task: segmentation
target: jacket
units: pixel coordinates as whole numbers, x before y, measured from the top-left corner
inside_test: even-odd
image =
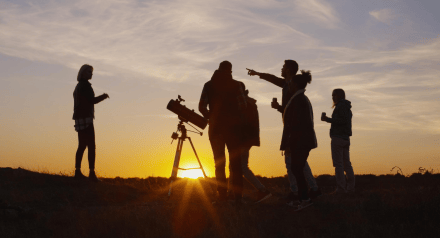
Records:
[[[79,81],[73,93],[74,101],[74,107],[73,120],[75,120],[81,118],[85,119],[86,118],[94,118],[94,100],[95,94],[90,82],[86,81]]]
[[[244,111],[247,105],[245,93],[245,86],[242,82],[234,80],[231,74],[216,70],[209,82],[205,83],[199,103],[199,110],[205,118],[209,118],[209,134],[217,133],[221,133],[225,130],[235,130],[242,127],[244,123]]]
[[[351,109],[352,108],[351,103],[350,101],[344,99],[339,101],[333,111],[332,116],[332,117],[325,120],[329,123],[331,123],[330,134],[331,137],[338,137],[349,141],[349,137],[352,136],[352,117],[353,117]]]
[[[289,148],[293,150],[309,150],[313,149],[317,147],[317,141],[315,132],[314,128],[313,113],[313,109],[308,97],[304,94],[304,90],[297,93],[299,94],[294,94],[292,99],[290,101],[286,106],[283,119],[284,123],[283,133],[281,145],[279,150],[285,150]]]

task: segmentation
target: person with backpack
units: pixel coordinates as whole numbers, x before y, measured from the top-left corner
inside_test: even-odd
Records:
[[[334,109],[331,118],[327,117],[324,112],[320,120],[331,123],[330,133],[331,141],[331,149],[333,165],[335,168],[335,174],[337,187],[333,194],[338,194],[351,193],[355,192],[355,178],[353,168],[350,159],[349,148],[350,150],[350,136],[352,136],[352,119],[353,115],[351,111],[352,106],[350,101],[346,100],[345,93],[343,89],[338,88],[333,90],[332,95]]]
[[[298,71],[298,63],[293,60],[286,60],[281,70],[281,76],[284,78],[280,78],[274,75],[266,73],[261,73],[251,69],[247,69],[248,71],[248,75],[252,76],[257,75],[261,78],[277,86],[282,88],[282,103],[280,106],[278,102],[272,102],[272,108],[273,108],[280,112],[283,118],[285,109],[285,108],[289,100],[293,94],[289,89],[289,85],[295,76]],[[288,179],[290,184],[290,192],[286,198],[288,202],[286,203],[290,206],[295,206],[297,202],[298,198],[298,189],[297,182],[293,173],[291,169],[291,158],[290,154],[285,154],[285,162],[287,170]],[[304,168],[304,173],[306,176],[307,182],[310,188],[309,194],[311,198],[315,198],[322,195],[321,191],[318,186],[309,165],[306,160]]]
[[[78,140],[79,142],[75,160],[75,179],[82,179],[86,178],[81,172],[81,164],[83,155],[86,148],[88,148],[88,157],[90,173],[89,174],[89,179],[98,183],[99,180],[96,175],[95,170],[95,159],[96,155],[95,136],[94,123],[93,125],[94,115],[94,105],[110,97],[105,93],[97,97],[96,96],[89,80],[91,80],[93,75],[93,67],[89,65],[85,64],[79,70],[77,78],[78,83],[73,93],[74,103],[74,107],[73,120],[75,120],[75,129],[78,133]]]
[[[250,150],[252,146],[260,146],[260,140],[259,117],[257,104],[255,99],[248,96],[249,92],[250,91],[246,90],[247,102],[247,107],[244,114],[246,123],[243,129],[244,131],[244,138],[242,150],[241,160],[242,172],[245,179],[257,190],[256,199],[256,203],[264,201],[272,196],[271,192],[263,185],[249,168],[249,160]],[[231,179],[228,182],[229,188],[232,188]],[[230,175],[232,174],[232,170],[230,168]]]
[[[232,173],[232,178],[233,191],[236,205],[240,206],[242,202],[242,195],[243,185],[241,163],[241,159],[243,139],[244,112],[247,106],[247,102],[245,92],[245,86],[242,82],[232,79],[232,64],[228,61],[224,61],[220,63],[219,67],[214,73],[211,79],[204,85],[199,103],[199,110],[205,118],[209,119],[209,128],[208,133],[211,146],[213,151],[215,164],[215,172],[217,183],[218,198],[216,203],[221,204],[227,202],[227,188],[225,170],[226,165],[225,148],[227,146],[229,153],[230,166]]]

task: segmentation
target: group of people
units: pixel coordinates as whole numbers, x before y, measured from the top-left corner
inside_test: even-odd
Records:
[[[216,203],[223,203],[232,197],[238,207],[242,204],[243,182],[243,176],[258,190],[256,202],[260,202],[272,196],[271,192],[258,180],[248,166],[250,150],[252,146],[260,146],[259,114],[255,99],[249,97],[249,92],[243,83],[232,78],[232,64],[228,61],[222,61],[208,82],[204,85],[199,104],[199,110],[205,118],[209,119],[209,139],[214,155],[218,197]],[[313,204],[312,200],[322,195],[307,160],[311,150],[317,147],[317,140],[314,128],[314,119],[312,105],[305,93],[306,86],[312,82],[311,72],[302,70],[297,75],[299,67],[295,60],[285,60],[281,73],[282,78],[248,69],[248,75],[252,76],[256,75],[265,80],[283,89],[281,106],[275,99],[270,105],[281,114],[284,127],[281,141],[280,150],[284,152],[287,171],[291,191],[286,197],[290,206],[295,206],[297,212]],[[99,181],[95,173],[95,135],[93,123],[94,117],[94,105],[108,98],[106,93],[96,97],[90,82],[93,74],[93,67],[86,64],[81,67],[77,77],[78,83],[73,93],[75,129],[78,133],[78,148],[76,153],[75,178],[80,179],[86,178],[81,172],[81,160],[87,147],[90,172],[89,179],[93,181]],[[341,89],[334,89],[332,95],[334,111],[331,118],[322,113],[321,120],[331,124],[330,133],[332,158],[336,176],[337,188],[333,193],[342,194],[354,192],[355,179],[353,169],[350,160],[349,153],[352,119],[351,102],[345,99],[345,92]],[[229,185],[226,181],[226,159],[225,150],[226,146],[229,152],[229,166],[230,174]]]
[[[227,61],[222,61],[210,80],[204,85],[199,104],[199,110],[205,118],[209,119],[209,138],[214,155],[218,197],[216,203],[222,203],[232,196],[238,206],[242,203],[243,181],[243,176],[258,190],[256,202],[260,202],[268,198],[272,195],[255,176],[248,166],[250,147],[260,145],[258,111],[255,99],[249,97],[249,93],[242,82],[234,80],[232,76],[232,64]],[[296,207],[296,212],[313,204],[312,200],[322,195],[307,161],[310,151],[317,147],[317,140],[314,128],[314,120],[312,104],[305,94],[305,87],[312,82],[311,72],[302,70],[298,75],[298,63],[293,60],[285,60],[281,73],[282,78],[248,69],[248,75],[252,76],[256,75],[269,82],[282,88],[282,99],[281,106],[275,99],[270,106],[280,112],[284,126],[280,148],[285,153],[285,160],[291,192],[287,195],[288,205]],[[332,140],[331,145],[333,164],[335,168],[337,188],[333,193],[341,194],[354,192],[355,178],[349,155],[352,113],[351,108],[351,102],[345,99],[345,92],[341,89],[335,89],[332,94],[334,110],[331,119],[323,113],[320,120],[331,123],[330,135]],[[229,152],[230,172],[229,186],[226,182],[225,170],[226,161],[225,150],[226,146]]]

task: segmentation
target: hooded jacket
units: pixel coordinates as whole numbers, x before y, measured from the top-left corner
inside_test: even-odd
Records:
[[[336,104],[332,114],[332,118],[328,118],[326,121],[329,123],[331,123],[330,134],[331,137],[338,137],[349,141],[349,137],[352,136],[352,115],[353,117],[351,110],[352,106],[350,101],[343,99]]]
[[[231,74],[229,73],[216,70],[213,75],[210,81],[206,82],[204,86],[199,104],[199,110],[205,118],[209,118],[209,134],[218,133],[222,133],[223,130],[235,129],[241,127],[244,122],[244,117],[243,113],[246,108],[245,87],[242,82],[234,80]]]

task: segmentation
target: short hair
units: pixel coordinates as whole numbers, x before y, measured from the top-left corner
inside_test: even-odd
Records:
[[[346,99],[345,91],[343,89],[339,88],[335,89],[334,88],[333,93],[334,93],[338,95],[338,97],[339,95],[341,99]]]
[[[82,65],[78,73],[77,80],[77,81],[81,81],[82,79],[83,72],[88,69],[91,68],[93,72],[93,67],[87,64],[83,64],[85,65]]]
[[[307,84],[310,84],[312,80],[312,78],[310,70],[306,71],[307,70],[301,70],[301,74],[297,75],[293,78],[293,80],[300,90],[306,88]]]
[[[223,71],[232,71],[232,64],[228,61],[224,61],[220,63],[219,66],[218,70]]]
[[[288,59],[290,60],[285,60],[285,64],[290,71],[291,73],[291,75],[295,75],[298,71],[299,67],[297,62],[294,60],[292,60]]]

